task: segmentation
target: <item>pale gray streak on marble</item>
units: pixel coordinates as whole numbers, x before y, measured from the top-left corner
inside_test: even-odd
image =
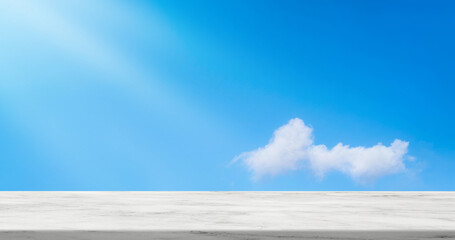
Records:
[[[0,239],[15,240],[60,240],[58,239],[73,240],[141,240],[160,239],[164,240],[183,239],[194,240],[198,239],[207,240],[264,240],[279,239],[294,240],[298,239],[319,240],[332,240],[336,239],[343,240],[410,240],[423,239],[427,240],[444,239],[455,239],[455,232],[451,231],[406,231],[408,232],[399,231],[305,231],[296,232],[290,231],[172,231],[122,232],[115,231],[105,232],[94,232],[80,231],[58,232],[51,231],[45,232],[19,232],[0,232]]]
[[[200,230],[235,230],[258,231],[265,230],[292,231],[325,230],[455,230],[455,193],[449,192],[0,192],[0,230],[30,230],[45,231],[86,230],[109,231],[142,231],[177,230],[183,231]]]

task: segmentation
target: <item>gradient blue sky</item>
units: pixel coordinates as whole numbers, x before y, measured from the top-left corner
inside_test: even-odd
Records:
[[[455,93],[455,3],[451,1],[193,1],[124,1],[90,0],[68,1],[0,0],[0,190],[455,190]],[[346,175],[334,172],[320,179],[306,168],[253,182],[250,171],[240,163],[230,164],[234,157],[267,144],[274,131],[293,118],[300,118],[314,129],[315,144],[325,144],[331,148],[339,142],[353,146],[372,146],[380,142],[387,145],[398,138],[409,142],[409,154],[416,160],[406,161],[407,171],[379,178],[375,183],[359,184]]]

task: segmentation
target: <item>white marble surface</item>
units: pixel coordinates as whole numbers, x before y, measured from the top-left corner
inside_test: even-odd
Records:
[[[449,192],[0,192],[0,231],[41,231],[50,230],[54,231],[81,230],[116,231],[141,231],[178,230],[182,231],[203,230],[242,230],[251,231],[276,230],[280,231],[337,230],[349,231],[354,230],[398,230],[402,231],[445,230],[455,231],[455,192]]]

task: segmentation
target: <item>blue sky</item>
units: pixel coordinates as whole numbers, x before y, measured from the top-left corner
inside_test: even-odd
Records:
[[[0,190],[455,190],[454,94],[455,18],[453,1],[149,1],[54,1],[0,0]],[[311,164],[322,160],[318,157],[306,157],[315,151],[307,151],[290,160],[297,164],[277,173],[255,178],[256,169],[250,163],[265,164],[268,158],[282,168],[283,158],[268,150],[280,126],[290,126],[290,119],[299,119],[299,130],[311,129],[312,133],[304,137],[315,141],[306,147],[325,146],[333,161],[340,161],[340,165],[333,166],[321,177]],[[373,170],[387,159],[372,158],[372,147],[381,142],[385,152],[396,138],[409,143],[405,155],[389,155],[401,166],[385,172],[372,181],[357,181],[349,167],[358,160],[352,154],[362,147],[362,159],[372,159]],[[350,146],[341,159],[333,149],[339,142]],[[290,156],[288,146],[297,142],[288,139],[280,153]],[[240,154],[254,152],[258,154],[233,162]],[[298,130],[288,128],[293,135]]]

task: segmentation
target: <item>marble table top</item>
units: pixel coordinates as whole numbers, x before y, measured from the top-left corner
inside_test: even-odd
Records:
[[[390,230],[408,231],[439,230],[455,231],[455,192],[0,192],[0,231],[91,231],[173,231],[177,230],[186,231],[203,230],[216,231],[220,230],[251,231],[304,231],[339,230],[348,231],[357,230],[361,231]]]

